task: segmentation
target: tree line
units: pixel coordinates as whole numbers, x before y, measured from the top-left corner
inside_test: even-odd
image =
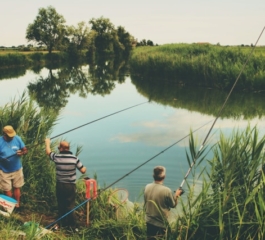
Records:
[[[93,52],[114,54],[117,55],[127,55],[131,50],[135,40],[134,37],[121,26],[115,27],[110,21],[109,19],[101,17],[97,19],[93,18],[87,23],[83,21],[79,22],[76,26],[67,26],[64,17],[58,13],[54,7],[50,6],[46,8],[40,8],[38,14],[33,22],[29,24],[26,30],[26,39],[30,42],[37,43],[38,46],[45,46],[50,54],[55,50],[66,51],[71,54],[77,54],[84,50],[89,51],[91,55]],[[91,29],[89,26],[91,23]]]
[[[67,51],[71,56],[80,54],[82,51],[86,51],[88,57],[92,57],[95,54],[107,54],[124,57],[127,57],[134,46],[141,46],[146,44],[150,45],[154,45],[151,40],[142,40],[137,45],[137,40],[121,26],[115,27],[108,18],[101,17],[99,18],[93,18],[87,22],[81,21],[75,26],[67,26],[64,17],[58,13],[54,7],[50,6],[46,8],[40,8],[34,22],[29,24],[26,30],[26,39],[30,42],[37,43],[38,47],[42,47],[45,46],[50,55],[54,50]]]

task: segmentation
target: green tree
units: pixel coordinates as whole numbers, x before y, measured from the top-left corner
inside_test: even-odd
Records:
[[[37,16],[33,23],[28,25],[26,32],[26,38],[30,41],[34,41],[38,43],[40,45],[45,45],[50,53],[55,49],[53,48],[59,47],[62,42],[63,38],[65,38],[66,32],[65,20],[63,16],[57,13],[57,11],[52,6],[48,6],[46,10],[45,8],[40,8]]]
[[[92,46],[94,45],[95,31],[93,30],[90,31],[90,29],[86,23],[82,21],[77,24],[77,27],[73,26],[68,27],[68,36],[67,40],[68,42],[67,51],[70,57],[70,59],[75,59],[75,60],[82,56],[82,51],[84,50],[88,51],[90,48],[92,51],[91,44]]]
[[[86,48],[88,48],[88,46],[91,40],[90,37],[90,30],[86,23],[82,21],[77,24],[77,27],[73,26],[68,27],[68,36],[70,43],[71,43],[76,46],[76,49],[80,51]]]
[[[101,17],[97,19],[93,18],[88,22],[92,25],[91,29],[95,31],[97,33],[95,37],[95,43],[96,51],[99,53],[108,53],[113,54],[114,52],[114,41],[118,42],[116,41],[118,40],[114,38],[115,36],[115,28],[113,24],[111,23],[109,19]]]
[[[119,26],[117,29],[117,33],[119,41],[122,44],[123,48],[123,54],[126,58],[128,56],[131,51],[133,47],[134,38],[130,35],[130,33],[125,30],[124,27]]]

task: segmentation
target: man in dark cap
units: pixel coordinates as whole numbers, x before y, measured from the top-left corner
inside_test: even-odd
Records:
[[[168,216],[169,214],[170,208],[175,208],[178,202],[178,197],[182,195],[182,190],[180,189],[177,190],[174,195],[173,195],[171,190],[167,187],[163,185],[164,180],[166,175],[166,171],[165,167],[161,166],[156,166],[153,170],[153,174],[154,182],[146,185],[144,192],[144,205],[146,214],[145,216],[147,231],[147,240],[164,238],[166,230]]]
[[[21,156],[27,154],[28,151],[24,143],[21,138],[17,135],[15,131],[11,125],[7,125],[2,129],[3,135],[0,139],[0,186],[1,188],[7,196],[15,198],[17,202],[16,207],[20,207],[20,199],[21,193],[20,189],[24,184],[24,177],[22,169]],[[12,191],[13,188],[13,193]]]

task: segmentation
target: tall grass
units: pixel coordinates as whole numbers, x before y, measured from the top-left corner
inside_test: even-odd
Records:
[[[22,138],[28,149],[28,154],[22,157],[23,170],[25,178],[25,184],[22,189],[22,202],[26,203],[30,203],[34,206],[43,207],[47,206],[54,198],[54,186],[55,182],[54,177],[54,166],[50,164],[45,158],[44,143],[45,137],[51,133],[51,130],[55,123],[58,114],[50,111],[40,109],[35,105],[33,101],[29,100],[25,97],[25,93],[23,93],[19,100],[12,100],[11,103],[7,104],[0,108],[0,130],[6,125],[12,125],[16,130],[19,136]],[[45,204],[38,204],[41,202]]]
[[[44,66],[45,64],[47,65],[51,65],[55,63],[64,63],[68,62],[69,55],[68,57],[67,53],[61,52],[54,52],[50,55],[46,53],[40,52],[31,52],[27,54],[23,53],[19,53],[13,52],[14,53],[0,54],[0,68],[6,68],[22,66],[28,66],[40,65]]]
[[[264,195],[264,151],[265,137],[258,138],[258,132],[255,126],[252,130],[249,126],[244,132],[236,131],[228,140],[222,135],[216,147],[213,148],[214,158],[208,161],[210,168],[205,172],[208,174],[204,175],[201,192],[196,196],[189,197],[186,204],[183,203],[183,215],[178,218],[175,228],[175,237],[178,239],[264,239],[265,230],[264,225],[265,204]],[[189,190],[193,187],[189,185]]]
[[[185,85],[202,86],[224,89],[230,89],[234,83],[248,57],[251,49],[249,47],[249,52],[242,51],[240,47],[226,48],[228,47],[215,46],[208,44],[203,45],[199,44],[166,44],[155,47],[141,47],[134,49],[130,59],[131,74],[136,75],[140,75],[146,79],[161,79],[161,81],[174,80],[174,81]],[[236,86],[237,89],[246,90],[258,90],[265,89],[265,65],[262,54],[256,53],[250,59],[242,72],[240,80]]]

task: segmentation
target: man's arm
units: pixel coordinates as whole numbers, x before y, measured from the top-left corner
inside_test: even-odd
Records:
[[[174,198],[175,202],[175,206],[174,207],[176,207],[176,204],[177,206],[179,196],[181,196],[182,190],[183,189],[178,189],[175,193]]]
[[[49,155],[51,152],[50,144],[50,140],[51,139],[47,138],[45,140],[45,150],[47,155]]]

